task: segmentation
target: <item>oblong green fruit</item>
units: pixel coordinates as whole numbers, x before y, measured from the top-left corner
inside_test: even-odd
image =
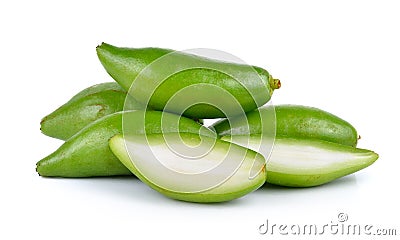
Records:
[[[280,138],[284,137],[304,139],[318,139],[350,146],[356,146],[359,137],[355,128],[348,122],[332,114],[317,108],[297,105],[275,105],[276,127],[276,137]],[[229,123],[228,119],[221,120],[212,125],[219,136],[235,135],[258,134],[262,134],[263,123],[262,119],[270,118],[274,107],[269,106],[247,113],[245,117],[231,118]],[[265,126],[268,128],[274,126]],[[247,124],[249,128],[246,128]]]
[[[367,167],[373,163],[378,159],[378,154],[372,151],[320,140],[310,139],[276,138],[270,155],[267,159],[266,170],[267,168],[267,182],[273,184],[284,186],[297,187],[308,187],[320,185],[355,172]],[[237,136],[231,139],[231,136],[225,136],[220,139],[230,141],[257,151],[259,146],[261,139],[261,135],[254,135],[250,136]]]
[[[65,177],[84,177],[101,176],[124,175],[131,175],[130,171],[124,167],[112,153],[109,148],[108,144],[108,140],[116,134],[121,134],[123,127],[123,120],[130,123],[124,126],[125,131],[138,134],[146,132],[148,133],[175,132],[179,131],[184,132],[198,133],[209,136],[215,136],[214,132],[194,121],[190,119],[169,113],[165,113],[157,111],[148,111],[136,110],[138,111],[120,112],[108,115],[90,124],[70,138],[53,153],[38,162],[36,169],[40,176]],[[145,115],[145,123],[142,122]],[[179,126],[176,124],[179,119]],[[143,125],[145,125],[145,131]]]
[[[274,90],[280,87],[280,81],[274,78],[265,70],[259,67],[241,64],[224,62],[210,59],[191,54],[166,49],[156,48],[119,48],[102,42],[96,49],[100,61],[108,73],[126,90],[136,99],[154,109],[177,113],[196,119],[209,118],[216,118],[236,115],[253,110],[269,101]],[[173,99],[173,103],[167,102]]]
[[[243,196],[255,190],[264,184],[265,180],[265,159],[259,154],[246,148],[214,138],[204,137],[189,133],[170,133],[166,134],[150,134],[145,137],[137,135],[125,135],[125,139],[122,135],[117,135],[112,138],[109,143],[112,151],[126,167],[132,171],[138,178],[152,188],[164,195],[174,199],[192,202],[220,202],[232,200]],[[207,146],[214,146],[210,149],[201,146],[196,149],[207,153],[194,160],[175,153],[169,149],[174,146],[178,146],[176,150],[179,152],[179,147],[183,147],[181,141],[190,146],[197,146],[201,143]],[[240,164],[235,171],[231,171],[229,164],[234,164],[237,159]],[[210,187],[200,190],[196,189],[204,182],[210,183]],[[257,166],[254,170],[254,175],[251,174],[253,166]],[[136,167],[141,164],[140,170]],[[229,156],[226,161],[223,158]],[[136,163],[132,163],[131,156],[134,161]],[[147,149],[151,148],[151,153]],[[213,169],[215,167],[219,169]]]
[[[66,103],[48,115],[43,118],[40,124],[42,133],[48,136],[64,140],[70,138],[88,124],[100,118],[113,113],[121,111],[124,109],[125,98],[126,100],[126,109],[135,110],[144,109],[144,106],[136,101],[131,97],[126,99],[127,93],[116,82],[108,82],[95,85],[85,89],[80,92],[73,97]]]

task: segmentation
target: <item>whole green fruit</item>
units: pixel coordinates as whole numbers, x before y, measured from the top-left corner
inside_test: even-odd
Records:
[[[136,110],[138,111],[121,112],[115,113],[104,117],[90,124],[70,138],[53,153],[38,162],[36,169],[40,176],[57,177],[85,177],[102,176],[125,175],[131,175],[130,171],[122,165],[109,149],[108,141],[113,135],[125,133],[134,134],[180,132],[187,132],[199,134],[212,137],[215,137],[215,133],[198,123],[190,119],[166,112]],[[123,121],[129,123],[124,128]]]
[[[137,100],[152,109],[165,111],[183,115],[194,119],[215,118],[238,115],[253,110],[269,101],[274,90],[280,88],[280,81],[274,78],[263,68],[241,64],[224,62],[182,52],[158,48],[119,48],[102,42],[96,49],[100,61],[108,73],[126,90]]]
[[[285,137],[286,138],[309,139],[317,139],[352,146],[356,146],[359,137],[355,128],[348,122],[332,114],[317,108],[297,105],[275,105],[261,108],[257,110],[247,113],[245,117],[240,117],[220,120],[212,125],[219,136],[238,135],[248,135],[261,134],[270,130],[274,127],[270,120],[273,116],[275,110],[275,119],[276,128],[275,133],[277,138]]]

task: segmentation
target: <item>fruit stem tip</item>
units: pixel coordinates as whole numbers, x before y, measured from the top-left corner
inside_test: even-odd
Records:
[[[271,87],[274,89],[279,89],[281,86],[281,81],[278,79],[276,79],[272,78]]]
[[[279,89],[281,87],[281,83],[279,79],[277,79],[273,78],[270,74],[269,76],[269,79],[268,79],[270,87],[272,90]]]

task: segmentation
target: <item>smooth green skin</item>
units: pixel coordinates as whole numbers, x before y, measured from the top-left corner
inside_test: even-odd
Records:
[[[127,97],[127,92],[123,89],[115,82],[108,82],[106,83],[97,84],[83,90],[74,96],[66,103],[42,119],[41,123],[41,130],[43,134],[62,140],[67,140],[83,128],[98,119],[110,114],[124,110],[143,110],[145,109],[144,105],[138,102],[132,97]],[[199,123],[203,124],[203,119],[196,119]]]
[[[332,114],[317,108],[297,105],[275,105],[276,127],[276,137],[280,138],[284,137],[304,139],[318,139],[355,147],[359,137],[355,128],[348,122]],[[212,125],[219,136],[236,135],[247,135],[248,132],[246,127],[248,123],[250,134],[262,134],[262,117],[271,109],[261,108],[259,109],[246,114],[247,118],[241,117],[231,119],[233,128],[231,130],[228,119],[224,119]]]
[[[173,62],[168,62],[172,67],[184,63],[190,63],[209,66],[209,68],[193,68],[178,72],[168,77],[154,92],[148,103],[149,107],[156,110],[162,110],[179,114],[195,119],[214,118],[236,115],[253,110],[269,101],[274,89],[280,88],[280,84],[279,80],[273,79],[267,71],[261,68],[257,67],[219,61],[167,49],[155,48],[119,48],[102,42],[102,44],[96,48],[97,54],[100,61],[106,70],[124,89],[128,91],[138,75],[147,66],[154,61],[170,53],[174,52],[174,58]],[[197,103],[188,108],[173,106],[173,109],[164,109],[167,102],[175,93],[184,88],[198,83],[210,84],[221,88],[229,92],[239,102],[241,107],[232,107],[231,99],[223,99],[220,94],[207,91],[202,92],[200,88],[192,88],[189,94],[184,96],[174,97],[180,102],[187,102],[189,96],[192,102]],[[151,82],[154,82],[160,72],[167,71],[170,66],[165,66],[165,69],[152,69],[150,73],[145,74],[146,82],[142,81],[136,86],[132,95],[140,102],[147,104],[147,96],[144,92],[154,91]],[[222,68],[224,72],[231,74],[234,73],[241,78],[247,88],[232,77],[220,71]],[[226,116],[222,111],[211,104],[214,102],[222,103]],[[262,80],[254,79],[255,71]],[[219,71],[209,69],[211,68],[219,69]],[[249,92],[254,92],[252,97]]]
[[[81,91],[75,95],[68,101],[69,103],[72,102],[76,101],[84,97],[88,96],[92,94],[99,93],[99,92],[112,90],[126,93],[123,88],[120,87],[117,83],[113,82],[106,82],[104,83],[96,84],[85,89]]]
[[[37,171],[41,176],[54,177],[85,177],[102,176],[125,175],[131,175],[130,171],[124,167],[116,157],[111,152],[108,145],[108,141],[112,136],[122,133],[122,119],[131,122],[128,129],[124,129],[130,133],[137,134],[144,133],[143,125],[135,122],[135,119],[143,118],[144,111],[138,109],[137,111],[121,112],[108,115],[88,125],[68,140],[57,150],[37,163]],[[202,135],[211,136],[215,136],[214,132],[194,121],[190,119],[173,114],[156,111],[146,111],[146,120],[145,125],[147,133],[174,132],[180,131],[185,132],[199,133],[200,129]],[[179,119],[179,130],[174,124]],[[163,128],[161,128],[161,118],[163,118]]]
[[[267,178],[266,182],[277,185],[291,187],[309,187],[321,185],[327,183],[344,176],[351,174],[369,166],[375,162],[378,159],[379,155],[372,151],[330,142],[312,139],[277,138],[276,137],[272,152],[267,159],[266,170],[267,168]],[[298,156],[290,150],[284,153],[286,157],[293,153],[293,166],[280,167],[282,160],[274,154],[274,153],[279,146],[284,144],[292,148],[303,149],[302,154],[307,153],[311,147],[320,149],[325,152],[320,154],[350,154],[346,161],[339,164],[333,164],[323,167],[315,166],[315,168],[304,166],[303,168],[295,166],[295,162],[298,160]],[[233,142],[240,145],[252,148],[250,145],[247,145],[247,140],[242,142],[236,138]],[[251,135],[250,138],[254,142],[259,142],[260,135]],[[227,141],[231,141],[231,136],[225,136],[220,139]]]
[[[40,124],[42,133],[48,136],[63,140],[67,140],[83,128],[98,119],[110,114],[121,111],[123,110],[125,101],[127,94],[117,83],[113,82],[103,83],[92,86],[81,91],[73,97],[66,103],[42,119]],[[132,98],[128,98],[126,108],[129,110],[135,110],[144,109],[144,106],[136,101]]]
[[[136,176],[143,182],[160,193],[170,198],[183,201],[203,203],[224,202],[239,198],[261,187],[265,182],[266,177],[265,164],[265,159],[259,154],[253,151],[235,144],[230,143],[217,139],[212,151],[219,151],[226,152],[233,148],[242,152],[245,158],[241,166],[248,165],[252,166],[254,160],[262,164],[263,168],[253,180],[245,179],[232,183],[234,176],[233,176],[225,182],[214,188],[200,192],[187,193],[171,191],[154,184],[148,180],[143,172],[138,171],[134,164],[132,162],[126,149],[125,140],[122,135],[116,135],[110,139],[109,144],[112,151],[125,166]],[[188,133],[179,134],[185,143],[195,145],[199,144],[198,135]],[[164,139],[162,134],[150,134],[146,137],[151,140],[148,142],[156,142],[163,141]],[[203,141],[214,141],[215,139],[205,137],[201,137]],[[244,167],[239,167],[238,171],[245,171],[249,169]],[[157,156],[158,158],[163,156]]]

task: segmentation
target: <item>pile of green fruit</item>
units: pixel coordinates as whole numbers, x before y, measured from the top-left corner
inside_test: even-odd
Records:
[[[359,137],[354,127],[343,119],[317,108],[294,105],[266,106],[274,90],[280,88],[280,81],[274,78],[265,70],[258,67],[214,60],[187,53],[157,48],[119,48],[104,43],[96,48],[100,61],[106,70],[116,82],[103,83],[84,89],[59,108],[42,119],[41,130],[45,135],[66,141],[56,151],[39,161],[36,169],[41,177],[84,177],[134,175],[160,193],[175,199],[194,202],[216,202],[227,201],[240,197],[257,189],[265,183],[291,187],[307,187],[320,185],[355,172],[370,165],[379,158],[373,151],[356,148]],[[193,152],[206,152],[194,161],[187,161],[184,155]],[[208,127],[203,125],[203,119],[221,119]],[[173,173],[161,167],[162,163],[180,171]],[[175,154],[171,146],[181,149],[185,154]]]

